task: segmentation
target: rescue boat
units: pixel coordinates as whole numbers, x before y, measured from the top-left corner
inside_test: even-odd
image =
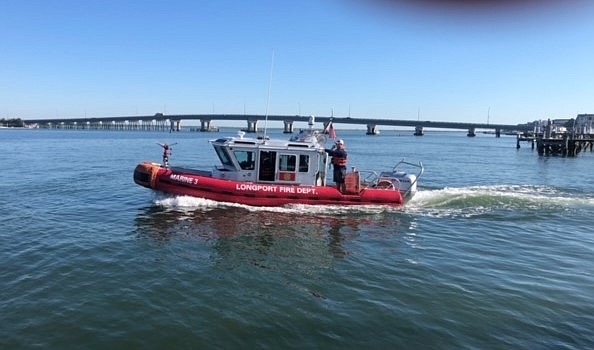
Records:
[[[393,166],[391,170],[381,172],[357,170],[354,166],[345,176],[345,185],[341,191],[326,179],[330,165],[329,157],[325,149],[327,138],[326,133],[313,129],[314,117],[309,120],[309,128],[302,130],[288,140],[277,140],[264,137],[248,138],[241,130],[236,137],[218,138],[210,141],[221,163],[212,168],[204,170],[173,166],[169,164],[170,146],[162,144],[164,151],[162,164],[151,162],[142,162],[136,166],[133,177],[136,184],[168,194],[192,196],[216,201],[235,203],[254,206],[281,206],[294,204],[317,205],[375,205],[402,206],[417,190],[417,183],[424,170],[422,163],[415,164],[402,160]],[[404,172],[402,168],[414,169],[414,173]]]

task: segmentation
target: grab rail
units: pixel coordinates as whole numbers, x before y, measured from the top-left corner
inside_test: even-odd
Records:
[[[402,165],[402,164],[413,167],[418,168],[418,173],[414,174],[416,175],[415,179],[411,184],[411,185],[408,190],[404,193],[404,197],[408,197],[410,194],[411,190],[418,181],[421,176],[424,172],[424,167],[422,163],[423,162],[414,163],[408,162],[403,159],[402,159],[394,166],[392,170],[393,172],[397,172],[398,171],[398,167]]]

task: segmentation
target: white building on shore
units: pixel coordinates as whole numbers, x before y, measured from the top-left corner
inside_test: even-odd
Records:
[[[594,114],[578,114],[575,120],[575,132],[578,134],[594,134]]]

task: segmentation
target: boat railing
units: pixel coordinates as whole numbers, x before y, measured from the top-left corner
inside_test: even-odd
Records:
[[[361,185],[364,188],[369,188],[389,190],[395,190],[400,187],[400,183],[397,179],[393,179],[398,183],[393,183],[392,181],[388,181],[381,178],[381,174],[375,171],[357,171],[360,173]]]
[[[379,178],[379,174],[377,172],[373,171],[369,171],[357,170],[360,174],[361,184],[364,187],[372,187],[376,185]]]
[[[401,171],[401,168],[405,167],[409,167],[417,169],[416,172],[414,181],[413,181],[408,189],[404,194],[404,197],[407,197],[411,195],[411,190],[416,187],[416,184],[424,172],[424,167],[422,163],[423,162],[414,163],[408,162],[403,159],[396,163],[393,168],[392,171],[394,173]]]
[[[401,186],[399,180],[397,179],[391,179],[389,180],[380,178],[374,188],[378,189],[387,190],[399,190]]]
[[[400,172],[404,174],[408,173],[402,170],[404,168],[413,168],[415,169],[414,173],[407,172],[415,176],[413,181],[409,184],[407,182],[408,188],[404,192],[401,190],[403,187],[400,180],[396,177],[388,175],[386,178],[385,172],[379,173],[375,171],[353,170],[359,172],[360,176],[360,184],[362,188],[371,188],[389,190],[397,190],[401,191],[404,197],[410,196],[418,180],[424,171],[424,167],[421,162],[417,163],[412,163],[408,162],[403,159],[397,163],[392,169],[392,175]]]
[[[415,163],[408,162],[403,159],[396,163],[391,171],[395,172],[399,171],[402,166],[410,166],[418,169],[418,173],[416,175],[418,179],[421,176],[424,171],[424,167],[422,163],[421,162]]]

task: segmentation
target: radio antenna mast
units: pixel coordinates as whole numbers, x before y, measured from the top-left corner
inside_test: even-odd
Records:
[[[274,59],[274,51],[273,49],[272,54],[269,79],[268,93],[266,105],[265,115],[264,136],[264,142],[266,139],[268,114],[269,106],[271,91],[272,75],[273,71]]]

